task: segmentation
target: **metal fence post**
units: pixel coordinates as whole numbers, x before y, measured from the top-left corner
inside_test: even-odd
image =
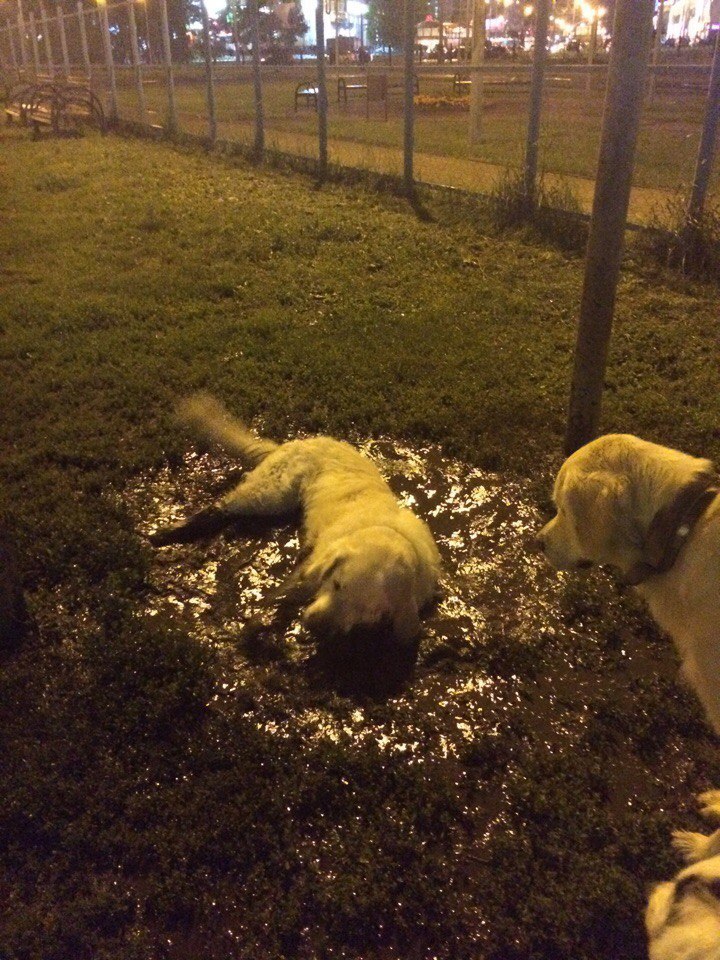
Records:
[[[31,11],[28,16],[30,28],[33,56],[34,73],[36,77],[40,75],[41,71],[40,66],[40,61],[38,41],[38,31],[33,12]]]
[[[78,0],[77,5],[77,9],[78,23],[83,60],[85,71],[90,80],[92,72],[89,51],[83,5],[82,0]]]
[[[469,134],[469,141],[472,146],[481,142],[482,126],[483,92],[483,77],[480,69],[484,63],[485,55],[486,25],[486,5],[485,0],[474,0],[472,26],[471,64],[473,68],[470,73]]]
[[[200,0],[200,4],[202,23],[207,98],[208,120],[208,138],[210,147],[214,146],[217,140],[217,122],[213,70],[212,47],[209,18],[205,0]]]
[[[27,69],[28,65],[28,56],[26,42],[26,28],[24,14],[22,4],[22,0],[17,0],[17,12],[18,28],[20,43],[20,57],[23,70]]]
[[[50,78],[53,79],[55,74],[53,55],[50,36],[48,19],[44,3],[39,0],[39,4],[42,26],[43,38],[48,66],[48,73]]]
[[[135,0],[128,0],[128,18],[130,31],[131,47],[138,102],[138,107],[141,124],[145,125],[148,121],[146,103],[143,84],[142,71],[139,50],[137,27],[134,5]]]
[[[57,7],[58,11],[57,18],[60,38],[64,72],[65,77],[68,78],[71,72],[66,33],[65,26],[65,16],[60,2],[59,1]]]
[[[109,85],[110,101],[110,116],[112,120],[117,120],[118,116],[118,106],[116,80],[109,23],[107,11],[107,0],[98,0],[98,5],[100,16],[106,67]]]
[[[251,17],[252,59],[255,122],[254,133],[254,152],[256,161],[260,162],[264,159],[265,143],[265,135],[264,112],[261,70],[261,56],[259,10],[259,0],[249,0]]]
[[[548,26],[551,0],[537,0],[536,6],[535,32],[530,97],[530,108],[526,143],[524,181],[524,193],[528,206],[535,207],[537,198],[537,176],[540,130],[540,120],[545,66],[547,58],[547,44]]]
[[[14,40],[12,33],[12,29],[9,22],[7,22],[5,30],[6,29],[10,54],[10,63],[13,70],[19,75],[19,63]]]
[[[702,217],[714,159],[717,131],[720,120],[720,34],[718,34],[715,44],[704,122],[694,175],[692,188],[685,221],[685,247],[690,243]]]
[[[168,15],[166,0],[160,0],[161,21],[163,45],[163,60],[165,69],[166,85],[168,100],[168,113],[166,126],[167,130],[172,136],[178,132],[178,122],[175,98],[172,56]]]
[[[403,185],[405,192],[409,195],[414,194],[414,176],[413,165],[414,143],[414,52],[415,30],[415,0],[405,0],[404,47],[404,164]]]
[[[665,0],[660,0],[653,46],[652,62],[653,68],[651,72],[648,91],[650,97],[654,97],[657,75],[657,70],[660,58],[660,53],[662,45],[662,41],[664,20],[664,8]]]
[[[319,168],[319,177],[321,181],[327,178],[328,162],[328,104],[325,59],[324,4],[323,0],[318,0],[316,8],[316,47],[317,69],[318,105]]]
[[[597,177],[586,258],[565,448],[568,455],[595,437],[599,426],[603,384],[620,268],[636,146],[648,61],[654,0],[617,0]]]
[[[589,47],[588,52],[586,86],[586,91],[590,93],[593,83],[593,72],[592,68],[594,64],[597,50],[597,43],[599,16],[597,7],[595,10],[591,26]]]

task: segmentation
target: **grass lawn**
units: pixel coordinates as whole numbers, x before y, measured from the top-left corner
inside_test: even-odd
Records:
[[[526,553],[560,456],[582,263],[517,237],[494,237],[441,218],[422,223],[402,201],[334,186],[318,190],[302,179],[152,143],[110,138],[30,141],[23,131],[0,131],[0,361],[2,372],[0,511],[20,551],[36,632],[19,651],[0,654],[0,956],[21,960],[346,957],[367,960],[634,960],[643,954],[642,913],[646,882],[667,877],[676,865],[668,844],[671,826],[693,827],[693,793],[720,784],[720,755],[693,699],[676,684],[674,655],[634,601],[601,576],[557,578]],[[443,510],[420,498],[417,507],[434,520],[450,567],[457,530],[468,550],[454,597],[467,606],[434,614],[413,675],[400,692],[379,699],[336,690],[315,674],[292,635],[251,649],[239,630],[240,609],[195,613],[210,565],[229,593],[249,575],[244,543],[222,539],[165,554],[150,549],[140,533],[171,499],[178,513],[206,501],[232,465],[218,458],[194,458],[170,418],[175,398],[205,387],[277,438],[319,430],[362,442],[389,436],[406,451],[388,466],[401,490],[414,470],[443,492]],[[717,288],[680,281],[629,260],[621,280],[602,425],[720,458]],[[259,538],[249,572],[275,570]],[[271,543],[285,548],[293,535],[284,528]],[[160,603],[169,582],[177,602]]]
[[[529,90],[525,88],[486,87],[486,118],[482,144],[470,149],[467,139],[467,113],[416,114],[416,150],[430,154],[460,158],[474,158],[503,165],[519,163],[524,154]],[[688,92],[660,89],[652,102],[646,104],[638,146],[635,185],[676,190],[692,180],[704,110],[704,98]],[[604,90],[566,90],[548,85],[543,106],[541,164],[549,172],[594,178],[599,146]],[[329,136],[358,143],[403,148],[403,127],[400,95],[395,97],[388,122],[378,118],[377,112],[367,120],[364,100],[358,97],[346,106],[337,104],[336,81],[329,80],[330,119]],[[302,105],[296,113],[293,108],[295,84],[313,72],[311,68],[291,80],[270,80],[264,84],[265,109],[271,140],[273,130],[315,134],[317,125],[315,112]],[[239,136],[238,122],[251,123],[253,116],[251,83],[217,83],[218,116],[223,136]],[[205,92],[202,84],[182,84],[176,88],[181,124],[195,131],[205,110]],[[421,77],[421,92],[452,97],[452,83],[439,77]],[[167,106],[162,84],[156,83],[146,87],[148,106],[162,117]],[[135,100],[133,91],[128,88],[120,92],[125,115],[134,116]],[[595,84],[602,89],[600,77]]]

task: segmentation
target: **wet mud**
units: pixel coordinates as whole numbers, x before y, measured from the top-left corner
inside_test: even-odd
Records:
[[[654,636],[649,621],[639,629],[607,628],[617,600],[612,582],[595,573],[593,603],[583,601],[585,587],[579,574],[559,574],[549,569],[534,547],[534,535],[544,519],[529,496],[527,484],[502,478],[446,457],[433,447],[415,449],[386,439],[365,442],[362,450],[376,461],[400,500],[428,522],[436,538],[444,564],[443,597],[426,615],[419,646],[409,655],[382,638],[357,637],[322,645],[305,632],[296,610],[278,610],[273,598],[300,556],[299,519],[270,523],[259,521],[195,543],[168,546],[155,551],[152,573],[153,590],[145,607],[149,617],[170,611],[200,643],[213,645],[222,666],[218,700],[239,698],[261,730],[281,737],[291,728],[311,740],[325,738],[351,746],[372,740],[388,753],[402,753],[414,762],[452,760],[504,770],[525,739],[548,750],[570,750],[586,732],[591,704],[599,698],[608,710],[633,696],[633,681],[649,673],[674,677],[678,665],[670,645]],[[124,496],[143,536],[208,505],[242,475],[232,460],[190,452],[181,468],[167,468],[126,490]],[[617,757],[617,795],[621,804],[650,786],[623,769],[622,756]]]
[[[463,956],[482,953],[495,934],[492,923],[514,911],[513,876],[494,876],[498,854],[513,849],[512,864],[523,849],[525,832],[539,844],[547,820],[552,837],[542,869],[549,870],[568,842],[576,859],[573,886],[582,875],[583,858],[597,856],[591,823],[576,829],[576,808],[600,804],[605,832],[631,835],[640,815],[654,822],[659,815],[675,826],[678,807],[698,789],[696,763],[688,744],[704,727],[693,702],[676,683],[677,662],[671,643],[658,635],[639,603],[629,600],[603,572],[559,574],[549,569],[534,547],[535,533],[544,520],[525,481],[493,475],[447,457],[434,447],[415,448],[387,440],[372,440],[361,447],[376,462],[399,499],[427,521],[436,538],[444,565],[443,598],[426,613],[418,647],[402,651],[381,636],[356,636],[324,645],[305,632],[297,609],[278,607],[277,592],[301,557],[299,518],[241,525],[209,539],[152,549],[149,590],[140,602],[146,617],[179,622],[187,635],[211,649],[216,679],[209,708],[233,729],[253,727],[271,755],[289,749],[311,771],[319,756],[339,756],[365,770],[405,770],[413,784],[411,796],[398,801],[397,816],[423,815],[422,791],[439,791],[453,808],[449,847],[442,852],[442,876],[460,884],[444,897],[450,925],[462,932]],[[189,451],[182,463],[139,478],[120,495],[141,537],[206,507],[242,476],[234,461],[214,455]],[[245,954],[255,935],[229,902],[213,898],[205,922],[167,940],[167,957],[197,957],[199,942],[207,959]],[[344,863],[343,833],[329,829],[296,855],[318,866],[317,883],[334,885],[337,863]],[[494,920],[485,911],[489,883],[501,891]],[[632,912],[633,936],[642,940],[639,903]],[[306,956],[318,956],[308,927]],[[393,817],[395,799],[387,800],[386,817]],[[327,956],[358,956],[343,949]],[[371,956],[397,956],[391,949]]]

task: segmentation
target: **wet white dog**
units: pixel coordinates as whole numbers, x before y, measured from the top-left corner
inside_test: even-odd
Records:
[[[720,500],[713,463],[627,435],[606,435],[586,445],[569,457],[560,469],[553,492],[558,514],[539,533],[539,542],[549,563],[560,570],[596,563],[610,565],[645,598],[657,623],[673,637],[681,657],[683,675],[695,690],[715,731],[720,733]]]
[[[690,866],[681,869],[672,881],[659,884],[652,890],[646,912],[645,922],[648,935],[650,960],[720,960],[720,829],[709,836],[689,831],[674,831],[673,844]],[[715,790],[700,794],[699,799],[703,807],[702,814],[717,819],[720,815],[720,791]]]
[[[420,611],[436,596],[440,574],[439,554],[427,524],[400,505],[374,463],[345,442],[324,437],[296,440],[279,445],[252,433],[213,398],[201,394],[186,401],[179,410],[179,418],[204,438],[216,442],[252,468],[235,488],[211,507],[177,525],[157,531],[150,539],[157,545],[186,541],[217,530],[241,518],[284,515],[300,508],[304,511],[304,541],[309,555],[290,580],[292,592],[312,599],[302,615],[307,627],[321,632],[346,633],[356,627],[389,624],[396,639],[406,644],[420,633]]]

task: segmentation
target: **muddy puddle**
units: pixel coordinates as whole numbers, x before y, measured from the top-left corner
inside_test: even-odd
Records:
[[[421,642],[410,663],[391,649],[343,650],[329,661],[295,616],[281,625],[273,621],[272,593],[297,564],[300,549],[297,523],[283,523],[155,550],[151,575],[153,586],[146,613],[151,616],[171,612],[200,643],[213,645],[221,664],[216,706],[239,705],[265,733],[279,737],[300,731],[308,743],[323,738],[351,747],[371,741],[386,752],[403,754],[409,763],[456,763],[461,777],[474,761],[511,776],[513,750],[525,741],[529,749],[572,750],[585,731],[597,692],[623,701],[632,696],[633,679],[651,671],[673,675],[677,667],[669,643],[645,644],[636,631],[607,629],[614,599],[614,585],[595,574],[595,593],[605,591],[609,612],[568,603],[568,589],[582,595],[580,577],[551,572],[533,547],[534,536],[543,519],[523,483],[510,481],[443,456],[435,447],[413,448],[386,440],[365,442],[363,450],[375,460],[400,499],[428,522],[438,542],[445,568],[443,599],[426,615]],[[189,452],[180,468],[167,468],[126,490],[123,498],[143,535],[205,506],[241,476],[236,463],[216,456]],[[663,790],[617,756],[616,802],[632,804],[634,795]],[[489,824],[501,812],[503,791],[501,782],[484,800],[484,821]]]

